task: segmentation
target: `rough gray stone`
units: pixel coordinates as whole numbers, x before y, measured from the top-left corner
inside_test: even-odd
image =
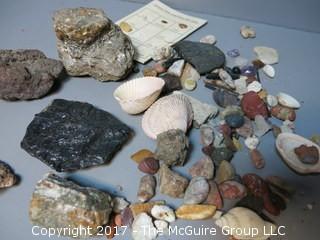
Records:
[[[11,186],[15,185],[18,179],[9,165],[2,161],[0,161],[0,189],[5,188],[11,187]]]

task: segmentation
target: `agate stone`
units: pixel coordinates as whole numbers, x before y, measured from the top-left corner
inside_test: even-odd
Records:
[[[41,112],[35,115],[33,120],[28,127],[25,135],[21,143],[21,147],[31,155],[39,159],[52,168],[59,172],[76,170],[102,164],[109,162],[112,157],[128,139],[132,131],[129,127],[117,119],[109,113],[96,108],[92,105],[87,103],[60,99],[56,99],[46,108]]]

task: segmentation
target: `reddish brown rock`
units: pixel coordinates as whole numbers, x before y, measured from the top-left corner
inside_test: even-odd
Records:
[[[222,209],[223,207],[223,200],[219,191],[219,189],[215,181],[211,180],[209,182],[208,180],[209,188],[209,192],[207,198],[204,202],[203,204],[207,204],[216,206],[217,209]]]
[[[272,116],[276,118],[284,121],[287,120],[294,121],[296,118],[296,114],[294,109],[289,108],[282,106],[278,105],[274,107],[272,107],[270,111]]]
[[[202,151],[205,155],[210,156],[211,156],[214,150],[214,146],[212,144],[207,146],[206,146],[202,148]]]
[[[318,163],[319,159],[319,152],[316,146],[310,146],[302,145],[294,149],[295,154],[296,154],[301,162],[307,164],[314,164]]]
[[[148,174],[154,174],[158,172],[159,168],[159,161],[156,159],[152,157],[147,157],[139,163],[138,168],[141,171]]]
[[[257,169],[260,169],[264,167],[265,165],[265,161],[260,151],[256,149],[252,149],[250,152],[250,157],[253,164]]]
[[[232,180],[230,181],[226,181],[220,184],[219,186],[219,190],[220,192],[222,197],[226,199],[240,199],[246,196],[247,194],[247,190],[245,186],[236,181],[232,181]]]
[[[189,169],[189,172],[192,177],[202,176],[203,177],[207,179],[212,179],[214,175],[214,166],[213,162],[210,157],[206,156],[204,156]]]
[[[134,217],[132,211],[130,207],[126,207],[121,213],[121,220],[122,226],[124,226],[131,227]]]
[[[241,107],[246,116],[251,119],[254,119],[256,115],[261,115],[266,118],[268,117],[268,110],[266,105],[264,101],[260,98],[258,94],[252,91],[251,91],[243,95],[241,102]]]

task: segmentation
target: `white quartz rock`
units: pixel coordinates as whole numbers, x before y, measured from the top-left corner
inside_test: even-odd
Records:
[[[268,77],[273,78],[275,77],[275,70],[273,66],[266,64],[268,65],[265,65],[262,69],[262,70]]]
[[[296,99],[288,94],[281,92],[277,95],[277,96],[279,103],[283,106],[291,108],[300,108],[301,105],[300,104]]]
[[[268,64],[274,64],[278,63],[279,59],[279,56],[277,50],[273,48],[262,46],[256,46],[255,48],[254,46],[254,51],[256,54],[258,59],[262,61],[263,63]]]
[[[262,86],[260,82],[256,81],[254,81],[250,83],[247,87],[248,92],[253,91],[257,93],[261,91],[262,90]]]
[[[169,207],[165,205],[155,205],[151,210],[151,215],[155,218],[159,220],[163,220],[169,222],[174,222],[176,218],[175,215],[174,211]]]
[[[182,60],[175,61],[170,67],[167,72],[172,75],[179,77],[183,74],[182,73],[184,66],[185,62],[182,58]]]
[[[151,240],[156,239],[157,235],[157,230],[154,226],[152,220],[152,218],[145,213],[140,213],[135,217],[133,222],[132,225],[132,238],[135,240]]]
[[[200,40],[201,43],[211,44],[215,44],[216,42],[217,41],[215,36],[213,35],[209,35],[202,37]]]
[[[254,135],[251,137],[249,137],[245,139],[245,144],[247,148],[251,150],[256,149],[259,143],[259,139],[255,136]]]

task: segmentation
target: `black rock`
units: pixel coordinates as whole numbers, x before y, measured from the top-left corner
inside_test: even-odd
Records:
[[[233,80],[239,79],[241,72],[240,68],[239,68],[239,72],[237,71],[238,69],[237,69],[238,67],[235,67],[232,69],[228,67],[223,68],[226,69],[224,70],[228,72],[227,73],[231,76]]]
[[[25,135],[21,143],[21,147],[31,155],[39,159],[46,164],[57,171],[71,171],[107,163],[128,139],[133,131],[126,125],[107,112],[96,108],[91,104],[80,102],[60,99],[56,99],[46,108],[42,112],[38,113],[28,127]]]
[[[262,198],[261,197],[253,196],[252,194],[248,194],[248,195],[240,200],[236,205],[238,207],[242,207],[247,208],[257,213],[257,214],[261,214],[263,209],[263,205],[264,203]]]
[[[213,93],[213,98],[217,105],[224,108],[231,105],[239,105],[239,100],[237,95],[229,91],[221,89],[216,89]]]
[[[220,77],[218,73],[212,72],[214,73],[208,73],[206,76],[207,80],[208,79],[216,80],[221,78]]]
[[[176,90],[181,90],[182,88],[181,82],[179,77],[166,73],[160,76],[165,82],[165,85],[162,91],[165,95],[166,94],[170,93]]]
[[[173,47],[179,55],[196,68],[197,71],[202,75],[210,72],[215,69],[219,68],[223,66],[225,62],[225,55],[220,49],[213,45],[204,43],[188,41],[181,41],[176,44]]]

